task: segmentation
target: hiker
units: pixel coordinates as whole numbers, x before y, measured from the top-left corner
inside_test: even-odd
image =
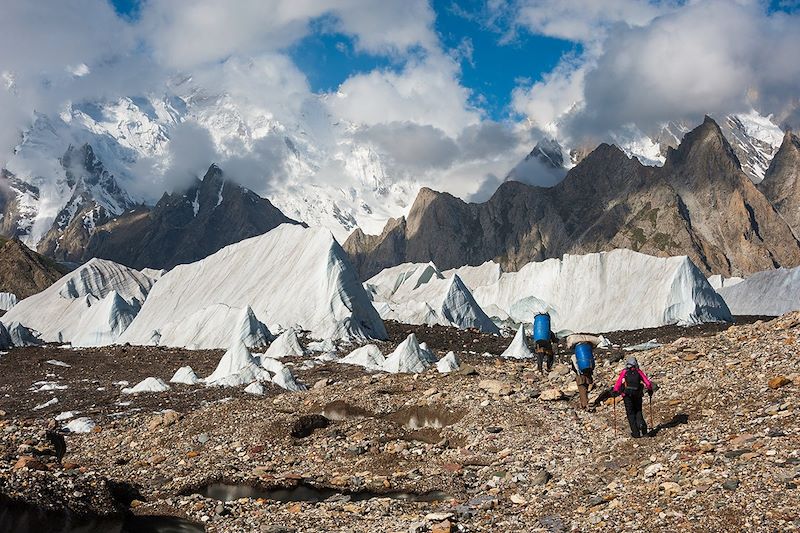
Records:
[[[534,351],[537,356],[537,364],[539,372],[543,374],[548,373],[552,370],[554,359],[554,349],[553,344],[556,340],[555,334],[551,330],[551,318],[549,313],[539,313],[534,317],[533,328]],[[546,365],[546,372],[542,366]]]
[[[648,428],[642,412],[643,404],[643,396],[645,389],[652,398],[653,390],[652,383],[641,369],[635,357],[630,357],[627,361],[625,367],[621,372],[613,388],[615,395],[622,395],[631,432],[632,438],[638,438],[647,434]]]
[[[576,383],[579,394],[579,409],[587,410],[589,405],[588,392],[594,387],[593,374],[595,366],[595,361],[593,353],[593,347],[599,343],[599,339],[593,336],[585,335],[572,335],[567,338],[567,346],[574,348],[574,353],[571,359],[571,363],[573,371],[576,375]]]

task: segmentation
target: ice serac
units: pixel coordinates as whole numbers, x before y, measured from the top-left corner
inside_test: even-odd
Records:
[[[759,188],[772,203],[775,208],[792,228],[796,236],[800,237],[800,138],[791,132],[787,132],[779,149],[772,160],[765,174],[763,181],[759,184]]]
[[[502,358],[525,359],[534,357],[528,346],[525,335],[525,328],[524,324],[521,324],[510,345],[500,356]]]
[[[127,388],[123,388],[121,392],[124,394],[133,394],[155,392],[164,392],[170,390],[170,386],[163,381],[162,379],[154,377],[148,377],[137,384],[133,387]]]
[[[152,332],[151,339],[151,344],[158,344],[168,346],[178,346],[190,349],[212,349],[220,347],[220,343],[224,338],[230,343],[231,336],[239,338],[249,347],[260,347],[266,345],[270,337],[269,332],[265,325],[259,321],[249,307],[241,309],[223,304],[213,304],[191,314],[182,320],[177,320],[166,324],[161,328]]]
[[[368,344],[354,350],[339,361],[340,363],[361,366],[370,370],[383,370],[386,359],[380,349],[374,344]]]
[[[253,382],[244,389],[244,392],[255,395],[263,395],[265,390],[262,384],[258,382]]]
[[[7,350],[13,346],[13,342],[10,334],[6,327],[0,321],[0,350]]]
[[[387,357],[382,368],[387,372],[394,373],[419,373],[424,371],[437,362],[436,357],[428,350],[422,347],[418,342],[415,334],[411,333],[402,343],[398,345],[394,352]]]
[[[8,322],[7,330],[11,340],[11,344],[15,347],[21,347],[34,346],[42,344],[42,340],[35,335],[30,329],[19,323],[15,322]]]
[[[260,379],[271,381],[270,376],[263,370],[241,339],[233,337],[231,346],[225,353],[212,373],[204,380],[207,385],[225,385],[229,386],[242,385]]]
[[[436,363],[437,371],[440,373],[449,373],[458,370],[460,366],[460,363],[457,357],[453,351],[450,351],[441,359]]]
[[[561,259],[552,259],[527,265],[518,271],[503,274],[498,282],[474,289],[473,293],[478,303],[483,307],[495,306],[508,312],[519,302],[533,296],[550,305],[553,331],[602,332],[657,327],[670,324],[695,324],[703,322],[731,320],[731,314],[721,297],[715,292],[703,275],[687,257],[658,258],[624,249],[584,255],[566,255]]]
[[[248,305],[241,313],[234,334],[243,340],[244,344],[250,348],[262,347],[267,345],[272,337],[267,327],[257,319],[251,307]]]
[[[69,342],[79,346],[94,346],[114,343],[131,323],[154,284],[153,280],[140,272],[106,260],[93,259],[62,278],[44,291],[23,300],[2,317],[2,321],[7,324],[17,322],[37,332],[41,340],[48,342]]]
[[[185,329],[185,335],[196,336],[200,325],[193,317],[221,304],[238,310],[249,306],[262,323],[297,326],[309,332],[312,337],[321,339],[366,338],[386,339],[387,334],[380,316],[375,310],[342,249],[328,230],[284,224],[265,234],[227,247],[196,263],[178,266],[166,274],[157,282],[137,317],[120,340],[140,345],[150,344],[156,333]],[[202,325],[206,330],[204,335],[215,348],[226,348],[230,340],[231,321],[208,320]],[[180,346],[162,333],[159,344]]]
[[[365,286],[382,318],[396,320],[403,323],[453,326],[464,329],[475,328],[487,333],[498,333],[498,328],[475,301],[470,291],[456,273],[447,279],[432,262],[427,264],[404,264],[383,271],[366,282]]]
[[[730,287],[744,281],[744,278],[738,277],[733,277],[727,278],[720,275],[714,275],[709,277],[708,276],[708,281],[714,290],[718,290],[724,287]]]
[[[93,297],[87,296],[85,302],[93,302],[89,308],[81,315],[76,334],[69,341],[74,347],[82,347],[101,346],[113,344],[116,340],[125,330],[133,320],[140,307],[137,300],[130,304],[116,292],[112,291],[99,301],[92,301]]]
[[[19,302],[15,294],[7,292],[0,292],[0,311],[7,311]]]
[[[778,269],[759,272],[732,286],[722,287],[718,291],[734,315],[762,315],[777,316],[791,311],[800,310],[800,266],[792,269]]]
[[[267,357],[278,359],[286,356],[293,357],[300,357],[305,356],[307,352],[301,345],[296,332],[295,328],[289,328],[276,338],[270,345],[264,355]]]
[[[170,380],[170,383],[193,385],[200,382],[199,378],[194,371],[191,366],[185,366],[178,369]]]

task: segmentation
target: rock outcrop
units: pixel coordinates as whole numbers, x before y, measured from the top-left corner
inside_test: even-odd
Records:
[[[0,237],[0,292],[11,293],[21,300],[46,289],[68,272],[67,268],[31,250],[17,239],[6,240]]]
[[[774,157],[766,173],[763,181],[759,184],[759,188],[793,230],[795,235],[800,237],[800,138],[788,131],[780,148]]]

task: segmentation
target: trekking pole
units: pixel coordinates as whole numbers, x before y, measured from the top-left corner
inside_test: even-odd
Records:
[[[615,440],[617,437],[617,433],[616,412],[616,407],[617,401],[616,397],[612,397],[613,405],[613,420],[614,436]]]

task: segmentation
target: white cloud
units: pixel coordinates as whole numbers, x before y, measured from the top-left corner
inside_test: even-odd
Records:
[[[371,0],[339,0],[334,2],[321,0],[238,0],[234,2],[220,2],[216,0],[152,0],[143,6],[141,25],[156,57],[168,65],[181,69],[189,69],[199,65],[221,61],[234,55],[251,55],[269,51],[281,51],[309,34],[311,21],[328,16],[331,29],[353,36],[359,49],[374,53],[400,53],[412,47],[436,48],[437,39],[432,29],[434,14],[426,0],[386,0],[377,5]]]
[[[602,21],[595,21],[604,32],[604,38],[588,48],[579,59],[565,58],[557,68],[532,86],[519,86],[514,93],[514,109],[526,115],[539,126],[558,118],[568,134],[574,137],[600,136],[632,124],[646,131],[663,122],[674,120],[697,120],[707,113],[723,114],[745,111],[753,107],[764,113],[788,117],[800,83],[800,64],[796,60],[796,50],[800,49],[800,16],[781,13],[769,14],[761,2],[726,0],[698,0],[680,7],[662,6],[664,13],[647,22],[646,9],[639,24],[628,23],[605,26]],[[539,31],[552,32],[544,24]],[[559,115],[569,110],[569,117]],[[572,38],[581,39],[576,33]]]
[[[557,121],[575,106],[580,106],[584,99],[584,80],[587,69],[590,68],[591,62],[586,56],[579,59],[572,56],[568,56],[562,60],[554,70],[544,75],[542,79],[528,87],[518,86],[512,92],[512,107],[516,112],[526,116],[533,127],[546,131],[552,135]]]
[[[338,93],[329,97],[329,105],[335,115],[349,121],[370,126],[387,123],[408,121],[438,128],[451,136],[456,136],[464,128],[481,120],[480,112],[469,104],[470,91],[461,85],[458,78],[460,71],[457,63],[450,57],[440,54],[431,54],[420,60],[412,60],[399,72],[390,69],[373,71],[348,78],[340,87]]]
[[[20,130],[30,123],[34,110],[41,112],[55,112],[74,89],[64,90],[64,85],[76,78],[66,68],[71,65],[83,73],[82,79],[90,79],[87,65],[108,60],[125,52],[134,44],[130,26],[117,17],[108,3],[102,0],[76,0],[72,2],[47,1],[33,2],[14,0],[3,4],[0,19],[0,70],[5,80],[14,80],[0,89],[0,122],[3,126],[0,134],[0,163],[4,162],[9,150],[19,141]]]

